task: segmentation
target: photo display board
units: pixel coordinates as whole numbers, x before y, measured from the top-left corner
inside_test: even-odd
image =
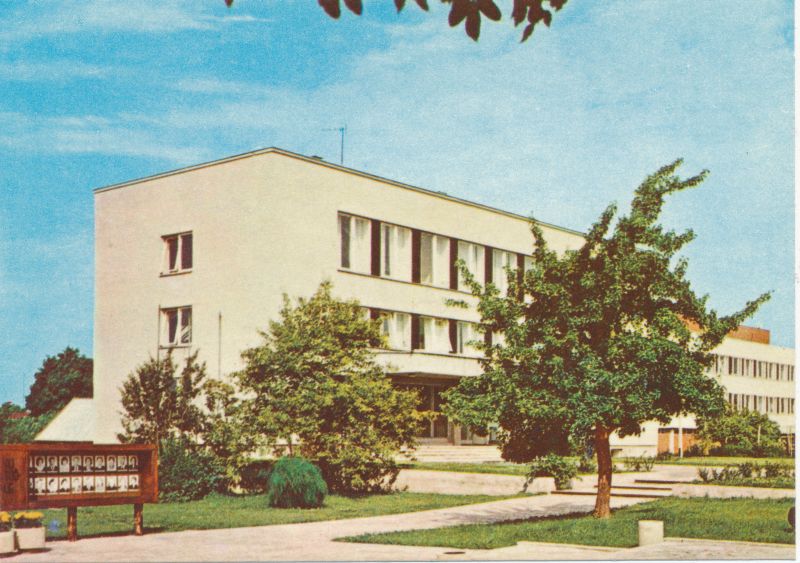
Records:
[[[0,446],[0,510],[10,510],[118,504],[137,504],[157,501],[157,453],[154,445],[102,445],[67,443],[28,444]]]

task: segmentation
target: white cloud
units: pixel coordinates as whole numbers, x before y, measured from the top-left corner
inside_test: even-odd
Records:
[[[209,7],[203,3],[185,0],[127,0],[123,2],[116,0],[64,0],[57,3],[30,3],[19,7],[9,17],[0,33],[0,45],[23,42],[39,37],[50,35],[99,32],[104,33],[173,33],[186,30],[212,30],[221,25],[234,24],[265,23],[270,20],[225,11],[224,15],[212,15],[208,13]]]
[[[158,132],[143,128],[128,117],[119,118],[95,116],[33,116],[12,112],[0,112],[0,146],[32,153],[56,153],[97,154],[142,157],[160,160],[172,165],[186,164],[208,159],[210,152],[195,143],[184,143],[163,138]]]
[[[26,82],[57,81],[80,79],[105,78],[113,69],[72,60],[49,60],[47,61],[26,61],[0,62],[0,80]]]

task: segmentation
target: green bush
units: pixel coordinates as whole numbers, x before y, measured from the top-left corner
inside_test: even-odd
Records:
[[[317,508],[321,506],[328,491],[327,486],[318,467],[303,458],[297,457],[283,457],[276,462],[268,475],[267,500],[269,506],[283,508]]]
[[[624,463],[625,469],[629,471],[640,472],[648,472],[652,470],[656,458],[644,455],[632,458],[625,458]]]
[[[792,467],[774,463],[766,463],[762,465],[750,462],[746,462],[733,466],[726,466],[721,469],[698,468],[698,477],[703,483],[724,485],[739,486],[782,488],[794,488],[794,478],[795,472]]]
[[[597,472],[597,464],[594,458],[590,456],[580,456],[578,460],[577,468],[578,472],[583,473],[593,474]]]
[[[263,493],[267,491],[267,485],[270,472],[276,461],[272,460],[252,460],[244,465],[239,471],[239,475],[240,479],[239,484],[244,491],[250,493]]]
[[[553,454],[549,454],[545,456],[534,458],[531,465],[526,486],[532,482],[534,478],[539,477],[551,476],[555,478],[556,489],[561,490],[571,488],[571,479],[577,476],[578,471],[576,464],[567,458]]]
[[[202,499],[212,491],[226,488],[227,482],[222,476],[223,470],[214,455],[185,439],[177,438],[167,438],[160,443],[158,475],[159,479],[159,496],[162,501],[169,502],[183,502]]]

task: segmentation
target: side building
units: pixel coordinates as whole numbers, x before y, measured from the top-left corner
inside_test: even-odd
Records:
[[[293,297],[311,295],[323,280],[332,280],[335,296],[356,299],[375,316],[381,316],[390,347],[377,353],[396,384],[419,388],[424,409],[440,410],[442,392],[462,378],[480,374],[479,355],[468,343],[477,337],[475,303],[454,265],[462,258],[477,279],[503,285],[506,266],[526,267],[533,242],[526,217],[281,150],[270,148],[99,189],[95,193],[95,288],[93,429],[87,423],[85,438],[99,443],[116,442],[120,426],[120,386],[135,367],[148,359],[170,353],[177,361],[196,350],[211,376],[223,377],[241,367],[241,351],[259,343],[258,331],[279,313],[283,293]],[[476,444],[486,441],[440,416],[419,433],[422,443]],[[560,252],[581,246],[583,234],[545,223],[540,224],[551,247]],[[75,439],[68,425],[71,405],[40,434],[39,439]],[[627,445],[631,438],[620,441],[620,447],[655,452],[660,434],[657,428]],[[793,386],[783,385],[780,399],[793,402]],[[447,299],[467,301],[469,309],[448,307]],[[730,391],[738,396],[747,390],[732,384]],[[87,404],[81,404],[81,419],[86,419]]]

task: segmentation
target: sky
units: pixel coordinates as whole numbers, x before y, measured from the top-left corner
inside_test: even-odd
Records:
[[[684,250],[693,286],[721,313],[731,313],[766,290],[773,298],[747,323],[772,330],[773,344],[794,346],[794,132],[793,8],[790,0],[670,0],[572,0],[525,44],[511,22],[484,23],[479,43],[447,25],[447,8],[434,1],[427,15],[410,2],[398,16],[391,0],[368,0],[361,18],[348,13],[334,21],[310,0],[236,0],[229,10],[223,0],[0,2],[0,347],[0,401],[22,402],[43,360],[70,345],[91,356],[93,303],[93,188],[269,146],[340,161],[339,127],[346,126],[344,164],[360,170],[585,231],[612,200],[625,208],[638,184],[657,168],[682,156],[685,177],[707,168],[711,175],[700,187],[672,196],[664,209],[663,224],[680,231],[691,227],[698,237]],[[507,17],[512,0],[496,0]]]

